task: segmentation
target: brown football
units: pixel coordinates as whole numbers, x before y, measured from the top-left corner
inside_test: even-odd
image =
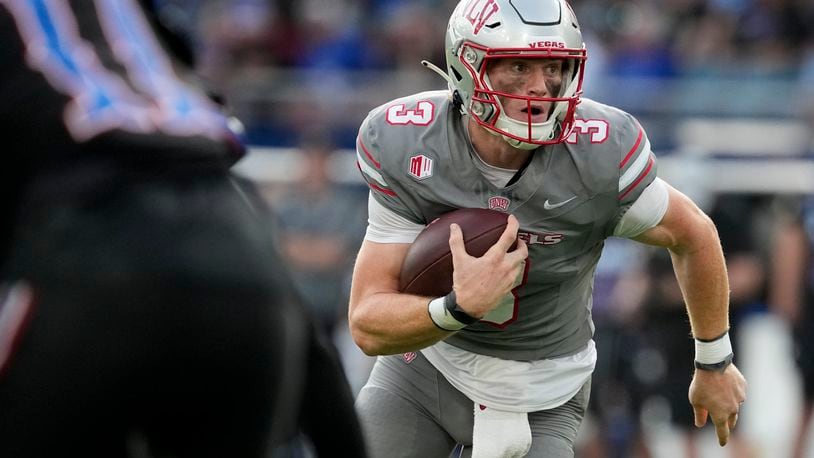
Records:
[[[453,265],[451,252],[449,247],[450,223],[456,223],[461,227],[467,253],[472,256],[480,257],[499,239],[507,224],[508,214],[494,210],[471,208],[464,208],[447,213],[430,223],[418,236],[409,248],[402,266],[400,277],[400,291],[405,293],[435,297],[445,295],[452,291],[453,279],[452,280]]]

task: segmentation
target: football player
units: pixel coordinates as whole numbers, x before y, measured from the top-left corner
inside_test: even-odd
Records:
[[[624,237],[669,249],[684,295],[696,344],[696,370],[689,391],[697,427],[712,419],[721,445],[726,444],[745,396],[746,382],[734,364],[728,333],[728,285],[723,255],[714,224],[691,200],[656,176],[656,160],[643,127],[630,114],[581,96],[586,53],[577,19],[566,1],[462,0],[452,13],[445,36],[446,71],[435,68],[449,83],[449,91],[424,92],[392,101],[372,110],[361,126],[357,146],[359,167],[370,188],[368,229],[355,266],[349,312],[350,331],[359,347],[368,355],[381,355],[356,401],[373,457],[446,456],[459,443],[474,457],[570,457],[586,409],[596,357],[591,310],[594,272],[606,237]],[[411,242],[426,225],[445,212],[467,207],[494,208],[511,214],[504,236],[480,259],[467,255],[459,227],[451,225],[454,291],[444,297],[421,297],[398,292],[400,267]],[[517,237],[524,242],[508,253]]]
[[[267,457],[271,448],[305,432],[323,457],[338,448],[351,457],[365,455],[352,395],[335,354],[298,302],[269,232],[273,222],[253,187],[237,181],[228,170],[243,152],[219,108],[183,77],[190,71],[166,51],[137,0],[0,0],[0,124],[5,127],[0,205],[0,457],[88,456]]]

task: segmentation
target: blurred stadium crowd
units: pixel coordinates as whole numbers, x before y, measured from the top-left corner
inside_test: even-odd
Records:
[[[339,146],[352,147],[357,124],[370,108],[394,96],[443,86],[443,82],[418,64],[421,59],[443,64],[443,36],[446,18],[456,2],[451,0],[163,0],[163,15],[193,36],[202,72],[230,95],[230,101],[248,124],[252,143],[293,146],[308,128],[329,129]],[[809,26],[814,18],[814,4],[803,0],[643,0],[631,1],[575,0],[572,4],[581,21],[590,53],[585,95],[655,118],[656,126],[648,126],[655,147],[670,148],[676,143],[663,124],[669,124],[668,116],[699,114],[755,116],[785,116],[807,112],[811,104],[794,95],[814,80],[814,33]]]
[[[665,254],[618,240],[609,241],[597,274],[594,308],[599,362],[593,385],[591,416],[583,428],[578,457],[668,456],[814,456],[814,450],[798,432],[814,389],[814,361],[805,361],[812,331],[809,253],[814,231],[814,169],[811,162],[814,107],[814,1],[797,0],[573,0],[588,45],[586,96],[629,110],[646,127],[660,162],[660,174],[703,206],[718,226],[727,257],[732,291],[731,313],[738,363],[752,384],[734,446],[724,451],[704,448],[715,440],[695,441],[686,389],[692,370],[693,346],[679,290]],[[456,0],[166,0],[159,2],[163,19],[191,38],[201,73],[222,95],[246,128],[246,137],[254,151],[238,166],[246,175],[263,183],[280,219],[281,242],[309,302],[345,353],[349,377],[358,389],[370,364],[343,335],[348,282],[355,252],[365,231],[367,191],[357,176],[352,149],[358,125],[370,109],[397,96],[444,87],[445,82],[418,64],[423,58],[442,65],[445,22]]]

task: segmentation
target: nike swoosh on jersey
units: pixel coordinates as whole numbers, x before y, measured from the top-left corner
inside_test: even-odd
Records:
[[[566,204],[577,198],[577,196],[572,196],[572,197],[564,201],[559,202],[554,204],[550,203],[548,199],[544,202],[544,208],[547,210],[552,210],[561,207]]]

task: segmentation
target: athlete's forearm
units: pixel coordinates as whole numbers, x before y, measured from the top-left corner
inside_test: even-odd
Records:
[[[394,354],[417,350],[433,344],[449,336],[453,333],[439,329],[431,320],[428,311],[428,303],[433,298],[394,293],[378,293],[367,296],[352,306],[349,315],[349,324],[354,341],[367,355],[379,355]]]
[[[725,261],[716,229],[710,220],[704,218],[703,223],[699,223],[692,231],[692,237],[670,249],[675,273],[683,294],[690,320],[693,336],[699,339],[712,339],[721,335],[728,329],[729,287]]]
[[[688,198],[680,192],[668,185],[669,199],[669,206],[660,224],[637,236],[635,240],[652,245],[663,247],[669,249],[673,262],[674,270],[686,304],[694,337],[701,339],[710,339],[720,336],[728,329],[729,288],[725,261],[716,228],[711,219]]]
[[[365,241],[360,249],[354,271],[350,294],[348,321],[352,337],[363,352],[369,355],[379,355],[394,354],[417,350],[433,344],[449,336],[451,332],[444,331],[437,327],[429,317],[428,304],[432,298],[399,293],[399,275],[410,244],[384,243],[377,243]]]

